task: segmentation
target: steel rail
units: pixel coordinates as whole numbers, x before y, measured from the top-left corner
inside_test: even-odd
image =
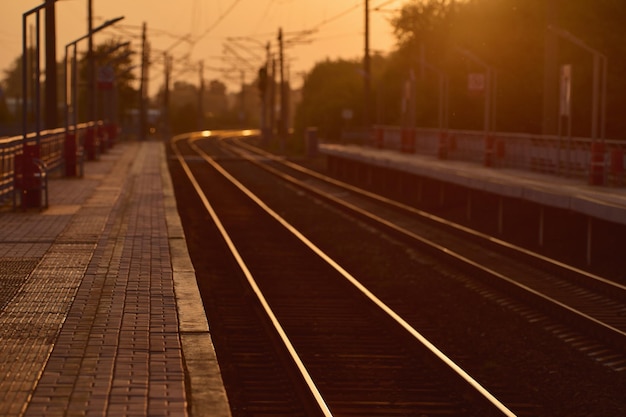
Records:
[[[245,194],[272,217],[339,273],[358,290],[404,329],[470,386],[481,396],[505,416],[511,417],[516,415],[469,374],[439,349],[391,308],[369,290],[347,271],[282,217],[263,202],[259,197],[254,194],[193,142],[219,133],[213,131],[208,135],[193,135],[190,139],[189,145],[209,164],[227,178]],[[243,136],[232,132],[227,132],[223,136],[232,137]],[[210,203],[203,198],[205,206]],[[199,192],[199,186],[194,185]],[[177,156],[181,160],[182,156]]]
[[[323,414],[328,417],[333,417],[326,403],[305,366],[283,328],[268,303],[264,295],[260,289],[237,248],[231,239],[229,234],[224,227],[220,219],[205,195],[198,182],[177,146],[177,142],[181,140],[188,139],[190,135],[181,135],[173,138],[172,143],[172,149],[195,190],[219,231],[229,249],[253,290],[284,344],[299,370]],[[212,161],[210,157],[205,154],[205,160],[214,166],[220,167]]]
[[[372,200],[377,201],[389,206],[397,208],[425,219],[492,243],[546,263],[563,270],[579,275],[608,287],[610,291],[617,291],[626,292],[626,285],[621,284],[583,270],[524,248],[498,238],[450,221],[416,208],[357,187],[339,180],[329,177],[292,162],[284,158],[258,148],[241,141],[234,141],[233,143],[250,151],[284,165],[292,169],[320,180],[337,186]]]
[[[525,294],[529,294],[548,307],[557,309],[560,313],[575,317],[593,326],[597,326],[611,343],[620,346],[626,339],[626,332],[602,321],[528,286],[516,281],[516,280],[433,241],[410,231],[390,221],[334,196],[325,193],[287,174],[251,158],[247,158],[250,162],[270,172],[299,187],[307,190],[335,204],[346,208],[362,217],[382,226],[388,230],[424,245],[448,257],[459,264],[468,266],[490,278],[494,278],[500,282],[504,282]],[[585,276],[622,293],[626,290],[625,286],[594,275],[511,244],[501,240],[421,211],[331,178],[305,168],[269,153],[247,145],[242,145],[247,149],[257,154],[301,172],[350,191],[421,216],[425,218],[469,234],[473,236],[482,238],[506,248],[515,250],[527,256],[533,257],[556,267]],[[239,153],[240,157],[245,157],[243,153]],[[243,142],[237,141],[238,146]]]

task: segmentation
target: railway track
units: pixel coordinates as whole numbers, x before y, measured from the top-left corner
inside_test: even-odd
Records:
[[[573,409],[581,415],[588,415],[587,407],[596,412],[597,406],[583,402],[582,407],[574,401],[554,398],[553,385],[598,372],[593,363],[598,363],[615,373],[623,372],[626,362],[620,332],[623,328],[624,306],[620,286],[533,254],[524,250],[387,199],[361,192],[334,180],[306,170],[226,136],[220,138],[195,138],[190,145],[180,140],[181,149],[186,149],[181,159],[187,161],[200,182],[211,189],[209,201],[216,206],[220,205],[226,190],[217,190],[217,179],[207,177],[207,158],[213,161],[244,182],[299,229],[306,230],[307,236],[313,236],[320,247],[344,264],[396,314],[406,318],[407,327],[417,329],[435,339],[453,359],[478,380],[487,382],[490,391],[518,415],[574,415]],[[439,400],[421,402],[423,392],[406,386],[406,375],[413,375],[411,360],[420,357],[432,367],[432,360],[412,351],[404,356],[388,353],[399,347],[406,353],[406,342],[387,336],[388,325],[382,324],[379,331],[373,325],[378,320],[360,311],[354,316],[348,315],[364,303],[364,296],[360,294],[360,300],[348,302],[333,295],[341,293],[333,288],[324,292],[317,285],[309,296],[296,300],[285,288],[301,275],[307,284],[297,281],[296,288],[316,281],[322,274],[317,272],[310,276],[305,273],[312,261],[305,254],[292,254],[274,246],[278,232],[261,227],[258,221],[262,215],[249,213],[244,216],[252,221],[245,226],[236,226],[238,246],[247,247],[245,259],[257,259],[262,271],[270,277],[264,285],[281,284],[275,291],[290,301],[285,301],[286,318],[290,307],[305,310],[306,301],[315,303],[310,313],[316,320],[308,321],[299,313],[287,321],[291,334],[306,335],[300,346],[311,346],[309,328],[320,337],[330,337],[337,340],[355,340],[373,347],[379,344],[351,331],[360,325],[373,334],[383,334],[392,341],[375,353],[371,351],[364,353],[330,354],[335,348],[323,349],[333,358],[320,367],[311,366],[317,373],[311,377],[325,402],[333,415],[430,415],[439,412],[449,415],[483,415],[494,411],[477,410],[474,401],[457,400],[458,378],[429,385],[427,381],[438,381],[429,377],[422,381],[414,381],[419,387],[435,387]],[[438,284],[426,288],[434,294],[456,292],[450,286],[453,281],[484,299],[513,313],[532,327],[539,327],[561,340],[560,344],[584,354],[587,358],[569,377],[566,372],[552,370],[544,376],[544,372],[554,365],[525,363],[534,355],[525,351],[524,343],[510,339],[502,341],[504,350],[512,352],[511,362],[530,368],[537,367],[529,386],[515,381],[515,373],[504,382],[502,374],[493,375],[497,352],[483,353],[481,340],[488,332],[499,332],[498,324],[483,323],[485,318],[476,314],[476,319],[468,319],[468,338],[465,344],[457,340],[449,344],[441,334],[447,332],[439,317],[448,315],[446,311],[430,314],[429,310],[417,311],[415,302],[441,310],[437,303],[415,293],[415,276],[422,277],[433,273],[446,278],[433,278]],[[234,327],[223,331],[237,341],[234,346],[227,345],[220,350],[217,340],[218,359],[230,356],[226,366],[235,370],[229,396],[238,409],[234,415],[255,415],[251,410],[264,410],[273,415],[280,415],[275,407],[280,401],[272,402],[268,380],[281,381],[278,391],[291,398],[292,404],[283,415],[310,415],[319,405],[312,405],[311,394],[293,381],[303,379],[284,356],[275,352],[282,342],[274,339],[268,343],[250,341],[249,336],[267,337],[262,329],[270,329],[269,324],[260,325],[251,318],[232,319]],[[216,292],[226,282],[216,277],[232,275],[237,265],[219,266],[224,271],[211,275],[211,284],[202,283],[213,296],[205,298],[208,316],[214,330],[230,321],[231,313],[244,309],[240,307],[211,307],[216,299],[227,300],[250,296],[249,284],[242,284],[236,289],[230,288],[223,294]],[[372,250],[371,235],[378,241],[373,245],[383,247],[388,238],[402,244],[390,243],[417,262],[409,267],[409,276],[390,279],[388,275],[390,270],[400,275],[407,273],[392,265],[382,265],[396,254],[379,256]],[[607,390],[599,393],[594,401],[610,402],[621,395],[619,386],[624,386],[623,378],[612,376],[607,378]],[[343,254],[341,233],[352,236],[348,244],[362,248],[346,250],[364,254],[355,259]],[[340,330],[322,331],[321,323],[333,324],[334,317],[346,317],[348,321]],[[332,221],[324,214],[317,220],[305,219],[326,211],[332,207],[347,220]],[[347,311],[335,310],[323,300],[319,300],[320,294],[330,294],[337,305],[350,305]],[[202,236],[197,244],[207,246],[211,241],[211,252],[220,252],[213,246],[223,238]],[[285,268],[293,258],[296,265],[290,265],[285,278],[274,278],[268,271]],[[319,342],[312,342],[311,353],[303,355],[307,360],[321,356]],[[219,258],[220,262],[211,261],[209,268],[218,268],[217,264],[233,257],[225,251]],[[587,309],[581,314],[573,313],[572,300]],[[224,212],[238,213],[245,205],[242,200],[234,209],[226,208]],[[443,257],[444,264],[452,264],[452,272],[444,272],[439,264]],[[498,313],[503,323],[517,320],[504,313]],[[261,365],[246,365],[249,358],[262,358]],[[370,380],[380,378],[372,369],[383,373],[387,377],[373,384]],[[481,310],[476,300],[465,301],[473,309]],[[466,381],[459,385],[465,387],[460,397],[465,400],[468,395]],[[272,365],[265,355],[275,355],[278,365]],[[544,335],[530,345],[545,345]],[[258,402],[249,402],[251,393],[255,391]],[[565,363],[571,352],[562,347]],[[435,256],[431,259],[418,253],[424,251]],[[336,370],[340,376],[325,373],[328,369]],[[595,321],[609,323],[598,329]],[[210,158],[198,156],[200,151],[210,154]],[[254,315],[265,317],[256,306]],[[265,171],[251,169],[252,162]],[[358,375],[355,379],[343,379],[349,374]],[[284,377],[274,369],[286,369]],[[613,334],[606,328],[617,328],[617,334]],[[246,297],[247,306],[256,304]],[[308,206],[309,214],[292,214],[306,211]],[[574,354],[572,364],[580,359]],[[561,298],[562,293],[570,293],[565,299]],[[478,401],[478,409],[486,404]],[[611,410],[621,409],[618,403]],[[320,207],[311,211],[310,205]],[[262,259],[271,264],[263,266]],[[247,377],[251,378],[249,382],[241,382]],[[370,228],[366,233],[357,230]],[[254,353],[248,350],[254,345]],[[360,365],[364,359],[368,365]],[[269,252],[260,252],[267,247]]]
[[[213,160],[226,157],[223,151],[211,145],[211,156],[185,140],[178,140],[174,146],[181,169],[185,171],[207,210],[204,242],[212,256],[210,282],[199,283],[211,293],[205,302],[213,333],[220,333],[222,348],[217,350],[226,367],[224,378],[234,415],[355,415],[364,416],[417,415],[515,415],[486,389],[423,337],[418,331],[364,287],[349,273],[256,197],[233,185],[234,179]]]
[[[403,204],[366,191],[310,170],[240,141],[229,140],[229,150],[285,181],[314,194],[325,201],[343,209],[413,245],[417,245],[445,258],[507,293],[527,301],[533,308],[528,308],[494,294],[483,288],[476,289],[493,298],[499,298],[499,302],[521,311],[532,321],[542,321],[560,337],[600,362],[618,371],[626,371],[626,286],[570,266],[503,241]],[[556,317],[561,324],[549,319],[542,312]],[[468,285],[478,285],[468,281]]]

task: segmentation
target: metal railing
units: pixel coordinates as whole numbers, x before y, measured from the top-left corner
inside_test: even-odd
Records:
[[[15,155],[22,151],[23,146],[22,137],[20,136],[0,139],[0,202],[2,202],[12,195],[14,186],[15,170]]]
[[[13,198],[15,186],[16,167],[15,160],[15,156],[23,153],[24,145],[24,137],[22,135],[6,138],[0,138],[0,203],[4,203]],[[66,138],[66,131],[63,127],[58,129],[39,132],[39,159],[47,168],[47,174],[55,173],[62,170],[65,166],[66,162],[65,148]],[[31,145],[37,142],[37,133],[29,133],[26,138],[27,144]],[[85,123],[77,126],[77,133],[82,136],[88,127],[94,123]],[[81,146],[78,151],[82,155],[83,151]],[[77,143],[82,143],[81,139]]]
[[[495,168],[506,168],[524,170],[585,180],[595,185],[625,186],[625,167],[626,141],[610,140],[593,140],[588,138],[497,132],[486,135],[484,131],[446,130],[421,128],[409,129],[396,126],[375,126],[371,132],[362,132],[358,135],[352,134],[343,135],[341,143],[353,143],[412,154],[428,155],[439,159],[472,162]]]

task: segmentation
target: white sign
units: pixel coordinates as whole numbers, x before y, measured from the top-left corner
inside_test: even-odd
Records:
[[[486,78],[484,73],[469,73],[468,76],[468,91],[475,93],[481,93],[485,91],[486,85]]]
[[[561,66],[560,89],[559,114],[564,117],[570,117],[571,111],[571,93],[572,71],[572,66],[569,64]]]

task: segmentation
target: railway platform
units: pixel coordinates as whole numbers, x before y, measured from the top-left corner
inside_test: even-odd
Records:
[[[5,206],[0,213],[0,416],[63,416],[86,415],[133,416],[229,416],[230,412],[205,315],[177,210],[163,144],[158,141],[122,142],[95,161],[86,163],[83,179],[51,178],[49,184],[49,209],[17,211]]]
[[[482,191],[505,197],[516,198],[549,207],[568,210],[617,224],[626,225],[626,188],[609,186],[592,186],[582,180],[516,169],[489,167],[473,162],[454,160],[443,160],[431,156],[412,153],[404,153],[393,150],[361,146],[325,143],[319,145],[319,152],[340,161],[350,161],[370,166],[393,170],[460,186],[469,189]],[[337,169],[351,169],[345,166]]]

